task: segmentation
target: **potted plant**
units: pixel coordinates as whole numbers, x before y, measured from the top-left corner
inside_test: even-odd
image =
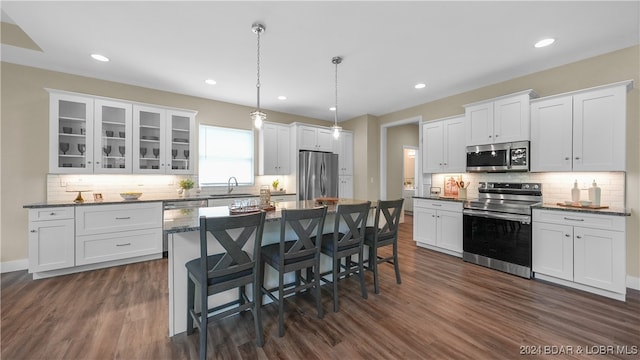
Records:
[[[278,190],[279,180],[277,179],[275,179],[272,183],[273,190],[276,191]]]
[[[195,185],[194,181],[190,178],[186,178],[179,181],[179,186],[182,191],[182,193],[185,197],[189,197],[189,192]]]

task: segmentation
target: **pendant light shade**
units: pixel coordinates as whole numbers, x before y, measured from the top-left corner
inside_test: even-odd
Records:
[[[335,97],[334,124],[332,127],[333,133],[333,137],[338,140],[342,127],[338,126],[337,120],[338,118],[338,65],[342,62],[342,58],[338,56],[332,58],[332,62],[335,66]]]
[[[255,22],[252,26],[252,30],[257,36],[257,81],[256,85],[257,95],[257,106],[256,110],[250,113],[250,116],[253,121],[255,127],[259,129],[262,125],[263,121],[267,118],[265,113],[261,111],[260,106],[260,85],[261,87],[260,78],[260,36],[266,29],[264,25]]]

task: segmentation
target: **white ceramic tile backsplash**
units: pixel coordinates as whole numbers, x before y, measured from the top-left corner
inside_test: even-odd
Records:
[[[154,198],[178,197],[178,182],[182,179],[190,177],[197,183],[197,176],[159,175],[69,175],[47,174],[47,201],[56,202],[73,201],[78,193],[70,190],[83,188],[92,190],[82,194],[86,201],[93,201],[93,193],[102,193],[103,199],[107,201],[121,200],[120,192],[143,192],[143,197]],[[234,193],[244,193],[259,194],[260,185],[270,185],[273,180],[278,179],[281,187],[291,193],[295,191],[295,186],[291,186],[289,176],[257,176],[255,186],[240,186],[234,189]],[[200,190],[200,195],[221,194],[228,192],[226,186],[204,188]]]
[[[571,199],[571,189],[576,179],[581,190],[581,199],[588,200],[588,189],[594,179],[601,189],[601,205],[617,208],[625,208],[625,192],[626,180],[624,172],[598,172],[588,173],[578,172],[572,173],[477,173],[455,174],[432,174],[432,186],[444,188],[444,180],[450,176],[456,177],[460,174],[465,182],[470,181],[467,198],[474,198],[478,197],[478,183],[483,182],[538,182],[543,184],[543,202],[548,203],[564,202]],[[428,194],[428,188],[425,193]]]

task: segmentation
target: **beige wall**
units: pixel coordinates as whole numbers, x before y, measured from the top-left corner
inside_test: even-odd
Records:
[[[0,70],[1,77],[1,108],[0,172],[1,189],[0,222],[0,258],[1,262],[26,259],[28,255],[27,228],[28,224],[27,210],[21,207],[25,204],[46,201],[46,176],[48,172],[48,161],[49,97],[45,88],[49,88],[159,105],[197,110],[197,122],[228,127],[251,129],[252,125],[248,115],[253,109],[248,107],[200,98],[62,73],[33,68],[2,62]],[[267,111],[269,121],[285,123],[302,122],[329,126],[328,122],[281,113]]]
[[[627,130],[627,178],[626,205],[632,213],[627,222],[627,275],[640,278],[640,216],[638,211],[640,207],[640,148],[638,140],[640,136],[640,116],[639,112],[640,94],[640,45],[539,72],[434,101],[403,110],[380,116],[378,125],[389,123],[422,115],[423,120],[427,121],[465,113],[462,105],[528,89],[533,89],[541,97],[568,92],[630,79],[634,80],[634,89],[628,93]],[[368,145],[367,151],[371,152],[377,142]]]
[[[386,182],[387,186],[387,199],[397,199],[402,198],[403,180],[404,168],[403,170],[404,158],[403,145],[418,146],[419,141],[419,126],[416,124],[400,125],[387,128],[387,177]]]

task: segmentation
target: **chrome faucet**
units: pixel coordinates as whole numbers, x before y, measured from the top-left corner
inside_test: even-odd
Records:
[[[230,194],[233,190],[232,183],[232,179],[235,183],[236,188],[238,185],[237,179],[233,176],[229,178],[228,182],[228,186],[227,193]]]

